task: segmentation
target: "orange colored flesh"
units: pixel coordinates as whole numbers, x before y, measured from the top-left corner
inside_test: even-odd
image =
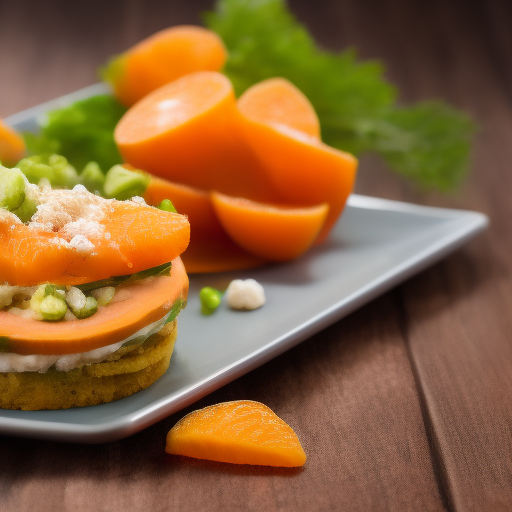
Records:
[[[19,160],[23,158],[26,149],[23,138],[13,129],[7,125],[0,119],[0,162],[8,166],[15,165]]]
[[[170,199],[179,213],[187,216],[191,226],[191,237],[189,246],[183,254],[182,258],[188,273],[219,272],[229,270],[238,270],[256,267],[265,263],[262,259],[245,251],[236,245],[227,235],[216,216],[208,193],[204,191],[183,185],[174,183],[152,176],[149,185],[145,193],[144,198],[148,204],[159,205],[163,199]]]
[[[166,441],[166,453],[230,463],[288,467],[303,466],[307,457],[294,430],[266,406],[257,402],[244,400],[217,404],[191,413],[184,417],[169,431]]]
[[[184,25],[163,30],[144,40],[126,52],[121,57],[121,72],[113,84],[115,94],[121,102],[129,107],[151,92],[168,83],[188,74],[198,71],[218,71],[223,67],[228,54],[220,37],[210,30],[196,26],[188,26]]]
[[[251,253],[272,261],[287,261],[296,258],[306,251],[314,242],[327,217],[329,208],[326,203],[312,207],[296,208],[281,207],[253,202],[247,199],[230,197],[213,191],[211,195],[214,208],[220,222],[231,238],[241,247]]]
[[[313,107],[305,95],[288,80],[281,78],[270,78],[252,86],[239,98],[238,105],[245,115],[252,119],[275,127],[284,126],[302,132],[319,139],[320,135],[320,125],[319,120]]]
[[[278,197],[258,159],[242,136],[239,126],[239,114],[232,85],[225,76],[214,72],[200,72],[187,75],[153,92],[129,109],[117,125],[114,136],[120,152],[127,163],[162,178],[204,190],[218,190],[229,195],[247,197],[262,201],[276,201]]]
[[[19,224],[12,226],[8,221],[0,222],[0,282],[6,282],[12,285],[31,286],[45,282],[56,284],[71,285],[81,284],[120,275],[131,274],[169,262],[181,254],[189,243],[190,227],[186,217],[129,202],[111,201],[105,209],[105,217],[99,221],[110,235],[108,239],[103,235],[87,237],[95,246],[93,252],[85,254],[65,245],[55,243],[59,237],[59,232],[48,232]]]
[[[180,258],[172,260],[171,276],[163,276],[141,283],[135,283],[125,286],[125,293],[130,294],[126,300],[115,302],[99,309],[97,313],[88,318],[81,320],[54,322],[47,322],[21,318],[6,311],[0,311],[0,337],[7,337],[9,341],[9,351],[21,354],[42,354],[47,355],[70,354],[88,351],[122,341],[146,326],[164,317],[170,310],[175,300],[180,298],[186,299],[188,291],[188,278]]]
[[[317,205],[325,202],[329,204],[329,215],[317,239],[318,243],[324,241],[341,213],[354,185],[358,160],[352,155],[327,146],[317,139],[301,132],[283,127],[276,127],[252,118],[249,112],[245,112],[242,107],[242,128],[249,143],[268,171],[269,177],[278,193],[289,203],[307,206]]]

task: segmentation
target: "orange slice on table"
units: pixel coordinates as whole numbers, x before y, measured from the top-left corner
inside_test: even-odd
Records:
[[[111,84],[118,99],[127,106],[131,106],[149,93],[170,82],[185,75],[198,71],[219,71],[223,66],[228,56],[224,44],[218,35],[211,31],[201,27],[184,25],[169,28],[161,31],[145,39],[112,61],[105,71],[105,78]]]
[[[178,212],[187,216],[192,227],[190,243],[182,257],[188,273],[218,272],[230,270],[238,270],[256,267],[266,263],[261,258],[245,251],[231,240],[217,218],[208,192],[184,185],[178,184],[152,176],[144,197],[147,203],[153,205],[158,205],[165,199],[170,199]]]
[[[8,167],[13,166],[24,156],[26,148],[23,138],[12,128],[7,125],[0,119],[0,162]]]
[[[214,209],[221,224],[232,239],[241,247],[251,253],[271,261],[287,261],[298,257],[313,244],[326,219],[329,208],[326,203],[312,207],[294,208],[277,206],[259,203],[247,199],[230,197],[213,191],[211,195]]]
[[[129,109],[117,125],[114,135],[119,149],[126,162],[137,168],[168,180],[204,190],[217,190],[230,195],[248,197],[263,201],[275,199],[276,195],[259,161],[243,138],[239,128],[239,116],[233,89],[229,79],[220,73],[210,72],[200,72],[187,75],[153,92]]]
[[[266,406],[257,402],[244,400],[217,404],[191,413],[184,417],[169,431],[166,441],[166,451],[171,454],[182,455],[190,457],[230,463],[290,467],[302,466],[306,460],[306,456],[298,438],[293,429]]]

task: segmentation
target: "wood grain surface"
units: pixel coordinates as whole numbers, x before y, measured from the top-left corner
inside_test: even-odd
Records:
[[[363,158],[357,189],[359,193],[425,204],[479,210],[491,216],[491,228],[460,251],[281,356],[194,404],[193,409],[226,400],[247,399],[262,401],[295,428],[309,457],[305,468],[293,470],[232,466],[165,455],[163,448],[167,430],[190,409],[182,411],[127,439],[99,446],[65,444],[0,436],[0,510],[4,511],[223,510],[307,511],[312,510],[377,511],[512,511],[512,401],[512,199],[512,3],[503,1],[315,0],[289,0],[292,9],[323,46],[337,51],[354,44],[362,58],[381,58],[387,66],[387,77],[400,88],[403,102],[439,97],[469,111],[480,125],[473,156],[473,172],[459,192],[448,196],[420,193],[385,168],[376,158]],[[108,58],[162,27],[182,23],[200,23],[198,14],[212,5],[210,1],[58,1],[0,0],[0,113],[2,117],[96,82],[95,69]]]

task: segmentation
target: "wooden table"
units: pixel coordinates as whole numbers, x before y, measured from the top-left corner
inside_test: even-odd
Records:
[[[374,159],[363,159],[357,189],[359,193],[425,204],[479,210],[491,216],[491,228],[461,250],[290,351],[196,403],[193,408],[233,399],[252,399],[265,403],[297,429],[309,458],[305,468],[296,471],[224,465],[167,456],[163,450],[166,431],[187,411],[182,411],[125,440],[99,446],[73,445],[0,436],[0,511],[191,510],[320,510],[503,511],[512,509],[512,209],[512,6],[505,1],[430,1],[385,0],[291,1],[292,8],[323,46],[336,50],[355,44],[362,58],[381,58],[387,65],[389,79],[398,85],[406,102],[439,96],[472,113],[481,127],[474,149],[472,175],[458,192],[449,196],[419,193]],[[161,28],[174,24],[199,22],[198,13],[211,6],[210,1],[102,1],[74,2],[53,0],[42,2],[0,0],[0,115],[4,116],[96,82],[95,68],[107,58]]]

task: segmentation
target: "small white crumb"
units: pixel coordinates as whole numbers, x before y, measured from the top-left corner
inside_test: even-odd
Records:
[[[136,203],[137,204],[142,205],[146,205],[145,199],[139,196],[133,196],[131,199],[131,201]]]
[[[265,301],[264,289],[263,286],[253,279],[241,280],[237,279],[232,281],[229,285],[226,291],[226,299],[230,308],[240,310],[254,310],[264,305]]]
[[[85,236],[81,235],[76,235],[69,241],[69,246],[79,252],[91,252],[95,247],[93,243],[88,240]]]
[[[72,190],[81,193],[88,193],[88,191],[84,185],[80,184],[76,184],[73,188]]]

